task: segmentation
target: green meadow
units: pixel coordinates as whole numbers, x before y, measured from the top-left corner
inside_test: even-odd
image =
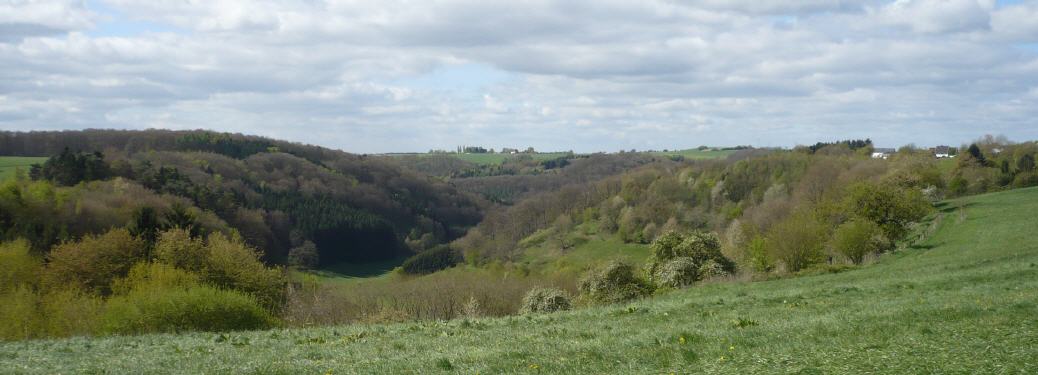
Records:
[[[32,157],[10,156],[0,156],[0,181],[14,175],[17,169],[21,169],[27,173],[32,164],[41,163],[45,162],[48,158],[44,157]]]
[[[689,149],[685,150],[661,151],[651,153],[666,156],[681,156],[687,159],[715,159],[724,158],[736,152],[735,150],[708,150]]]
[[[464,161],[479,165],[499,165],[508,160],[518,159],[523,157],[527,157],[538,161],[554,159],[568,155],[568,152],[548,152],[544,153],[536,153],[528,154],[522,153],[518,154],[488,153],[449,153],[443,155],[448,155]],[[388,154],[392,156],[417,156],[419,157],[439,154],[411,153],[404,153],[402,154]]]
[[[546,152],[544,153],[521,154],[485,153],[464,153],[460,154],[454,153],[446,154],[461,160],[479,165],[500,165],[507,161],[527,157],[538,161],[549,160],[561,157],[567,156],[568,152]],[[734,150],[709,150],[687,149],[688,150],[659,151],[650,152],[651,154],[663,156],[681,156],[687,159],[710,159],[723,158],[735,152]],[[396,156],[424,156],[433,154],[390,154]]]
[[[1030,188],[964,198],[943,203],[937,213],[915,230],[920,241],[859,268],[818,268],[797,276],[758,282],[736,281],[715,282],[631,303],[543,315],[379,325],[364,325],[226,333],[194,333],[9,342],[0,344],[0,373],[238,373],[242,374],[453,373],[475,374],[604,373],[647,374],[725,373],[740,374],[767,373],[824,374],[863,373],[921,374],[926,373],[1038,374],[1038,247],[1034,235],[1038,229],[1038,189]]]

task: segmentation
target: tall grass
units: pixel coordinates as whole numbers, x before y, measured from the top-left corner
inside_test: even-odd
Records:
[[[575,279],[565,277],[530,277],[517,270],[501,267],[477,268],[464,266],[418,277],[398,274],[385,278],[349,283],[328,282],[305,274],[296,276],[289,289],[289,300],[285,315],[286,323],[296,326],[327,325],[359,322],[366,323],[378,323],[420,320],[447,320],[469,315],[465,308],[474,300],[479,307],[481,316],[503,316],[516,314],[519,310],[522,299],[526,292],[537,286],[549,286],[560,287],[570,291],[575,291]]]

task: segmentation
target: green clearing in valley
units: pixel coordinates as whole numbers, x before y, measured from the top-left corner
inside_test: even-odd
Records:
[[[22,169],[27,173],[32,164],[42,163],[46,161],[47,157],[32,157],[10,156],[0,156],[0,181],[14,175],[17,169]]]

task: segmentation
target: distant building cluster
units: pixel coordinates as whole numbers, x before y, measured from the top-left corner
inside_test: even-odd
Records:
[[[874,148],[872,154],[872,158],[885,159],[896,153],[896,150],[892,148]]]
[[[957,153],[957,148],[941,145],[929,149],[929,151],[935,158],[954,158]],[[871,153],[872,158],[881,159],[886,159],[898,152],[896,149],[890,148],[874,148],[872,154]]]
[[[475,146],[457,146],[456,150],[455,152],[459,154],[493,154],[498,153],[492,148],[488,149],[483,147]],[[532,154],[537,152],[532,146],[524,150],[520,150],[515,148],[508,148],[506,147],[501,149],[500,154],[519,154],[521,153]],[[438,153],[439,150],[433,150],[429,153]]]

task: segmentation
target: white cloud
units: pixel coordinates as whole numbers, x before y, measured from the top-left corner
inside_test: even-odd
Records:
[[[285,1],[179,0],[107,0],[103,3],[130,19],[172,26],[184,32],[142,32],[96,38],[90,32],[101,18],[77,1],[0,1],[0,129],[199,127],[288,138],[361,152],[423,150],[465,144],[587,151],[639,148],[674,148],[713,144],[787,145],[843,137],[870,137],[892,145],[904,143],[956,143],[986,132],[985,128],[1006,130],[1014,138],[1038,138],[1034,91],[1038,84],[1038,52],[1019,45],[1038,41],[1038,1],[996,7],[992,1],[916,0],[702,1],[541,0],[488,2],[463,0],[410,1],[310,0]]]
[[[73,0],[51,0],[47,1],[31,0],[1,0],[0,5],[0,43],[7,43],[16,42],[28,37],[53,35],[75,30],[85,29],[93,25],[96,15],[83,7],[81,2]]]
[[[995,5],[995,0],[897,0],[892,3],[883,7],[879,14],[885,21],[908,26],[915,32],[928,33],[964,32],[990,29],[990,14]]]

